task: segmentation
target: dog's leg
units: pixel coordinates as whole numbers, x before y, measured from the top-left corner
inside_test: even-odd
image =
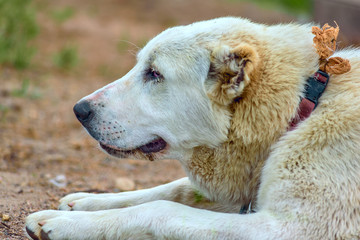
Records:
[[[144,203],[159,200],[165,200],[177,202],[193,207],[224,212],[238,212],[241,207],[242,206],[236,205],[223,204],[212,202],[205,197],[192,186],[188,178],[183,178],[173,182],[148,189],[118,193],[97,194],[87,193],[79,193],[69,194],[60,200],[59,210],[93,211],[98,210],[104,210],[108,209],[121,208],[138,205]]]
[[[288,239],[290,235],[298,239],[295,232],[285,224],[281,223],[272,214],[265,212],[244,215],[214,212],[205,210],[192,208],[181,204],[167,201],[157,201],[127,208],[91,212],[79,211],[72,212],[51,210],[38,212],[30,215],[26,221],[26,231],[34,239],[40,236],[44,239],[51,239],[55,240],[66,239],[177,239]]]

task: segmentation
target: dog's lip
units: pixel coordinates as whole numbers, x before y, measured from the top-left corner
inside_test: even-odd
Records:
[[[111,155],[113,155],[114,152],[116,152],[128,154],[132,153],[135,149],[133,150],[128,150],[117,148],[116,146],[107,144],[100,142],[99,143],[100,147],[104,150]]]
[[[133,153],[135,150],[139,150],[144,153],[146,154],[159,152],[164,149],[166,148],[167,144],[165,140],[164,140],[160,137],[159,137],[155,139],[146,144],[145,144],[133,149],[123,149],[113,145],[108,144],[101,142],[99,142],[101,148],[103,149],[110,154],[114,152],[114,151],[127,154]]]

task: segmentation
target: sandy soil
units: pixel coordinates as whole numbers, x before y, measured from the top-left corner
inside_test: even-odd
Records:
[[[97,148],[97,143],[88,136],[74,117],[72,107],[79,99],[100,87],[120,77],[129,70],[135,61],[134,53],[145,44],[147,40],[169,26],[190,23],[194,21],[229,15],[245,16],[263,22],[278,22],[292,20],[289,16],[273,12],[268,12],[253,5],[230,1],[210,0],[206,1],[194,0],[175,1],[157,0],[138,1],[114,0],[72,0],[54,1],[36,0],[40,12],[37,17],[40,25],[40,34],[34,43],[39,48],[33,64],[28,70],[19,72],[9,67],[1,66],[0,77],[0,215],[4,220],[0,221],[0,239],[25,239],[23,231],[25,217],[32,212],[45,209],[56,209],[58,199],[69,193],[78,191],[101,192],[118,192],[127,189],[115,183],[117,178],[124,177],[134,182],[134,189],[141,189],[169,182],[185,175],[179,163],[173,160],[154,162],[112,159],[108,157]],[[73,70],[67,71],[57,68],[52,61],[53,56],[66,44],[76,45],[80,61]],[[74,10],[74,15],[64,22],[58,24],[52,17],[52,12],[61,10],[68,6]],[[29,89],[20,96],[15,96],[14,91],[19,90],[24,79],[29,79]],[[50,182],[57,177],[63,178],[63,187]]]

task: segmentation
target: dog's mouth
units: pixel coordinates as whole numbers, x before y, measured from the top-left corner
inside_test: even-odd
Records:
[[[166,148],[167,144],[166,141],[161,138],[158,138],[146,144],[133,149],[121,149],[115,146],[102,143],[102,142],[99,143],[102,149],[106,151],[108,154],[113,155],[128,155],[133,153],[136,151],[140,151],[145,154],[156,153]]]

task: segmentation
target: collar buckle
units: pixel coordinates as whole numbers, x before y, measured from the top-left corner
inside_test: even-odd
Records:
[[[308,78],[307,83],[305,87],[305,95],[304,97],[314,103],[315,105],[314,109],[317,107],[319,99],[323,93],[324,92],[329,80],[329,75],[326,73],[322,71],[318,70],[313,76]]]

